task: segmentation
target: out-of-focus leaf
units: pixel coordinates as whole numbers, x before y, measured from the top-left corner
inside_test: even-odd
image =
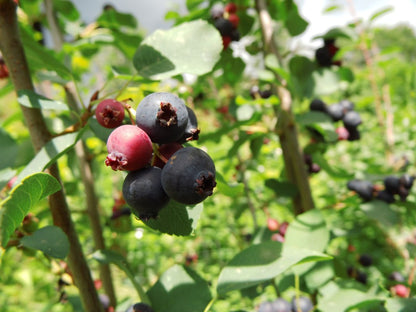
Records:
[[[394,7],[393,6],[389,6],[387,7],[382,9],[371,15],[369,19],[372,22],[377,19],[388,13],[393,11]]]
[[[298,191],[297,187],[293,184],[287,181],[280,181],[276,179],[268,179],[265,181],[265,185],[269,188],[273,190],[277,196],[283,197],[287,197],[291,198],[297,195]]]
[[[0,170],[9,167],[14,167],[16,159],[18,155],[19,146],[18,145],[16,141],[7,133],[5,129],[1,128],[0,129],[0,147],[1,145],[0,153],[0,157],[1,161],[0,166]]]
[[[19,104],[27,107],[40,109],[59,110],[68,110],[68,106],[62,102],[49,99],[31,90],[18,90],[18,100]]]
[[[23,237],[21,240],[22,245],[29,248],[36,249],[42,251],[45,255],[56,258],[62,259],[66,257],[69,251],[69,243],[68,239],[66,235],[60,227],[54,226],[46,226],[34,232],[32,235]]]

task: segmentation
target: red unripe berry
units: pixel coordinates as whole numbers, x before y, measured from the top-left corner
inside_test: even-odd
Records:
[[[230,13],[230,14],[232,13],[236,13],[237,9],[237,5],[235,3],[231,2],[229,3],[225,6],[224,11]]]
[[[274,232],[278,230],[279,228],[279,223],[276,219],[270,218],[268,218],[267,221],[267,226],[270,231]]]
[[[285,241],[285,237],[280,233],[274,233],[271,238],[272,241],[275,241],[283,243]]]
[[[287,222],[283,222],[279,227],[279,231],[281,235],[285,236],[285,234],[289,225],[289,223]]]
[[[8,68],[3,59],[3,58],[0,57],[0,79],[7,78],[9,77],[9,72]]]
[[[237,28],[239,23],[239,17],[235,14],[231,14],[228,16],[228,20],[230,21],[234,28]]]
[[[338,140],[347,140],[349,136],[349,132],[348,131],[345,127],[338,127],[335,131],[338,135]]]
[[[175,152],[183,147],[181,144],[174,142],[175,143],[170,143],[164,144],[159,146],[158,150],[159,154],[165,159],[161,159],[159,156],[155,156],[154,160],[152,165],[161,168],[163,168],[167,161]]]
[[[140,169],[146,166],[151,160],[153,150],[151,141],[148,135],[139,127],[132,125],[122,125],[111,132],[110,136],[108,137],[107,144],[108,155],[105,161],[105,164],[115,170],[126,170],[131,171]]]
[[[115,128],[121,126],[125,115],[124,108],[123,104],[113,99],[105,99],[99,103],[96,109],[95,114],[97,120],[99,124],[106,128]]]
[[[223,49],[226,50],[231,42],[232,40],[230,36],[224,36],[222,37],[223,45]]]
[[[399,297],[406,298],[408,297],[410,293],[410,289],[404,285],[402,284],[398,284],[394,286],[393,285],[392,290],[393,294]]]

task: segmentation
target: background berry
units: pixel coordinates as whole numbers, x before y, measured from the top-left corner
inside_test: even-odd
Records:
[[[98,104],[95,113],[96,118],[98,123],[104,127],[109,128],[115,128],[121,125],[124,119],[125,113],[123,104],[113,99],[105,99]]]

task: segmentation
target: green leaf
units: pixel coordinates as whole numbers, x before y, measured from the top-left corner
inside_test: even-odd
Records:
[[[55,56],[53,52],[48,50],[31,37],[29,33],[24,27],[20,27],[20,33],[24,48],[28,61],[30,67],[33,70],[45,69],[56,73],[65,80],[71,80],[72,75],[68,68],[58,59]]]
[[[354,29],[350,27],[345,27],[343,28],[337,27],[329,29],[324,35],[322,35],[313,37],[313,39],[320,39],[318,38],[327,39],[334,39],[339,38],[352,39],[356,37],[356,35]]]
[[[168,30],[158,30],[144,39],[135,54],[133,59],[133,63],[140,75],[154,79],[162,79],[185,73],[201,75],[211,71],[216,62],[219,60],[220,54],[223,48],[222,41],[219,33],[213,26],[201,20],[184,23]]]
[[[79,138],[82,133],[72,133],[64,135],[55,138],[47,143],[45,145],[36,155],[32,160],[19,174],[16,183],[20,182],[24,178],[27,176],[37,172],[41,172],[48,167],[75,145]]]
[[[0,170],[9,167],[14,167],[16,159],[18,155],[19,147],[17,143],[5,129],[1,128],[0,129],[0,147],[1,145],[0,153],[0,157],[1,161],[0,166]]]
[[[416,299],[414,298],[389,298],[386,300],[385,307],[387,311],[388,312],[411,312],[416,311]]]
[[[393,226],[398,223],[399,219],[398,213],[394,211],[389,204],[383,201],[379,200],[372,200],[374,201],[367,202],[360,205],[360,207],[365,213],[368,217],[377,221],[378,221],[383,228],[388,228]]]
[[[80,16],[80,15],[74,4],[70,1],[66,0],[57,0],[53,1],[54,10],[64,17],[68,20],[73,22],[79,20]]]
[[[11,235],[18,226],[23,220],[31,208],[35,206],[41,199],[54,193],[61,189],[61,186],[57,180],[49,174],[43,173],[37,173],[27,177],[18,185],[14,188],[6,199],[0,203],[0,238],[1,246],[5,247]]]
[[[226,181],[222,175],[218,172],[216,172],[216,176],[217,184],[216,188],[217,188],[219,192],[227,196],[234,197],[239,196],[237,195],[243,194],[244,190],[244,185],[243,183],[239,183],[231,184]]]
[[[286,4],[289,6],[286,19],[285,20],[285,25],[288,30],[290,35],[292,36],[296,36],[302,34],[306,29],[308,25],[308,22],[302,18],[299,14],[297,6],[294,1],[290,0],[285,2],[289,4]]]
[[[95,260],[101,263],[110,264],[110,263],[114,264],[125,273],[132,283],[136,290],[140,298],[140,301],[145,303],[150,304],[150,301],[144,290],[141,286],[134,273],[127,261],[122,255],[114,251],[110,250],[99,250],[94,252],[92,256]]]
[[[277,196],[282,197],[287,197],[291,198],[297,195],[298,194],[298,190],[296,186],[292,183],[287,181],[279,181],[276,179],[267,179],[265,182],[266,187],[267,187],[273,190]]]
[[[324,254],[304,249],[292,249],[290,253],[286,253],[286,255],[282,255],[282,244],[274,241],[269,241],[253,245],[236,255],[223,269],[220,274],[218,281],[217,290],[218,294],[224,294],[230,291],[237,290],[250,287],[272,279],[282,273],[296,264],[305,263],[311,261],[319,261],[331,259],[330,257]]]
[[[18,90],[17,95],[18,93],[18,103],[26,107],[33,108],[41,109],[60,110],[68,110],[68,106],[65,103],[49,99],[31,90]]]
[[[208,305],[212,298],[209,287],[207,282],[203,279],[195,272],[189,268],[183,266],[175,265],[166,271],[165,271],[159,279],[147,293],[151,301],[153,308],[157,311],[182,312],[187,312],[204,311],[205,307]]]
[[[165,206],[159,213],[159,216],[155,219],[151,219],[144,222],[148,226],[163,233],[180,236],[186,236],[192,234],[197,225],[200,215],[203,209],[203,205],[204,204],[200,203],[194,206],[189,206],[181,204],[173,200],[171,200],[166,208]]]
[[[387,7],[382,9],[373,14],[369,19],[372,22],[385,14],[393,11],[394,7],[390,6]]]
[[[115,10],[110,10],[103,12],[103,14],[97,19],[97,23],[99,23],[102,27],[118,29],[121,26],[132,28],[134,29],[137,28],[137,21],[135,17],[131,14],[119,12]]]
[[[21,240],[22,245],[29,248],[36,249],[41,251],[48,256],[56,258],[62,259],[66,257],[69,251],[69,241],[66,235],[60,227],[54,226],[46,226],[34,232],[32,235],[23,237]]]
[[[341,8],[341,6],[337,5],[332,5],[328,6],[328,7],[324,9],[323,13],[327,13],[332,12],[338,10],[342,9]]]

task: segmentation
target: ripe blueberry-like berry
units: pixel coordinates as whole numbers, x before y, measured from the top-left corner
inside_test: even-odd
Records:
[[[213,193],[213,190],[216,185],[215,176],[215,167],[211,158],[207,153],[200,149],[195,147],[186,147],[179,150],[172,155],[162,170],[162,186],[168,196],[180,203],[187,204],[196,204],[202,201]]]
[[[330,67],[332,63],[332,56],[330,51],[329,51],[328,47],[324,46],[319,48],[315,51],[315,58],[319,66],[324,67]]]
[[[123,104],[113,99],[105,99],[98,104],[95,113],[96,119],[99,124],[106,128],[115,128],[121,126],[125,115],[124,107]]]
[[[193,140],[198,140],[200,131],[198,128],[198,125],[197,118],[194,111],[189,107],[187,105],[188,119],[187,125],[184,132],[182,136],[178,141],[180,144]]]
[[[292,307],[290,303],[284,299],[282,298],[278,298],[272,302],[272,304],[273,312],[289,312],[293,311],[291,309]]]
[[[345,127],[356,127],[362,123],[362,121],[360,116],[358,112],[354,111],[349,111],[344,115],[342,119]]]
[[[391,203],[395,202],[395,200],[394,195],[386,190],[381,190],[383,191],[378,192],[376,196],[376,199],[383,201],[387,203]]]
[[[219,18],[215,20],[214,25],[223,37],[226,36],[231,37],[232,33],[234,28],[232,23],[227,19],[223,18]]]
[[[387,176],[384,180],[384,182],[385,190],[391,194],[397,194],[399,193],[400,185],[400,178],[393,176]]]
[[[373,191],[374,187],[372,183],[368,181],[362,180],[349,180],[347,184],[348,189],[356,192],[363,200],[368,201],[372,199],[373,197]]]
[[[366,254],[362,254],[360,255],[358,260],[360,264],[366,267],[368,267],[372,265],[373,261],[372,257],[370,255]]]
[[[344,99],[345,100],[341,100],[339,103],[343,108],[344,112],[346,112],[354,110],[354,105],[355,107],[354,103],[348,100]]]
[[[275,311],[273,309],[272,302],[268,301],[264,301],[266,302],[262,302],[259,307],[258,312],[271,312]]]
[[[148,167],[142,169],[130,172],[129,173],[124,180],[122,190],[125,201],[131,208],[133,213],[140,219],[145,221],[152,218],[156,218],[160,210],[168,204],[169,198],[163,189],[161,183],[161,169],[157,167]]]
[[[133,125],[122,125],[112,131],[107,141],[107,145],[108,155],[105,161],[105,164],[115,170],[124,170],[133,171],[142,168],[148,164],[151,159],[153,150],[151,141],[148,135],[141,129]]]
[[[217,19],[223,17],[224,13],[224,7],[222,3],[217,3],[213,5],[210,11],[210,14],[213,19]]]
[[[128,308],[129,309],[125,312],[154,312],[154,310],[148,305],[144,303],[137,303]]]
[[[143,129],[149,136],[152,141],[160,144],[174,142],[180,139],[184,133],[185,130],[188,123],[188,112],[185,103],[178,97],[172,93],[164,92],[156,92],[146,96],[139,104],[136,111],[136,122],[137,126]]]
[[[405,279],[401,273],[397,271],[392,272],[389,276],[389,278],[391,281],[400,282],[404,282],[405,280]]]
[[[327,110],[327,106],[325,102],[320,99],[313,99],[310,103],[309,108],[311,111],[315,111],[326,112]]]
[[[292,310],[294,311],[309,312],[313,310],[313,304],[309,297],[301,296],[299,298],[293,297],[291,302],[292,306]]]
[[[327,108],[327,112],[334,122],[341,120],[344,116],[344,112],[343,107],[341,104],[337,103],[330,105]]]

